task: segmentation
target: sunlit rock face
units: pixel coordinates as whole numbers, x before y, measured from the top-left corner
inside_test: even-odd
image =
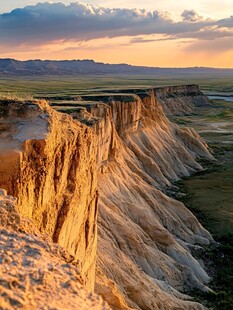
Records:
[[[97,177],[96,159],[97,145],[96,136],[92,130],[86,126],[72,120],[70,116],[58,113],[49,107],[47,103],[43,102],[1,102],[0,159],[0,186],[6,189],[10,195],[17,197],[19,211],[21,215],[32,220],[38,229],[52,237],[53,241],[57,242],[76,258],[86,287],[93,288],[95,275],[96,247],[97,243],[97,199],[96,195]]]
[[[63,309],[70,310],[74,309],[87,310],[107,310],[111,308],[103,301],[101,297],[89,292],[83,288],[80,273],[75,262],[74,257],[70,256],[64,249],[49,240],[49,236],[43,235],[42,236],[31,220],[22,217],[18,212],[15,198],[8,196],[6,192],[0,189],[0,273],[1,277],[0,286],[0,308],[9,310],[14,309],[51,309],[58,310]]]
[[[172,182],[201,169],[198,158],[213,159],[206,145],[195,131],[187,128],[181,129],[170,122],[164,113],[164,108],[169,113],[176,109],[183,113],[179,100],[182,98],[182,108],[186,98],[183,87],[172,93],[172,100],[167,100],[169,89],[163,92],[156,89],[146,90],[134,90],[120,94],[101,96],[87,99],[93,102],[87,105],[80,103],[80,109],[67,115],[55,112],[46,102],[5,102],[0,104],[1,116],[0,129],[0,186],[16,197],[20,216],[30,219],[33,224],[40,232],[48,234],[53,241],[60,244],[72,256],[79,270],[82,283],[89,288],[93,288],[95,282],[95,291],[107,301],[113,309],[203,309],[203,305],[193,302],[187,294],[190,290],[197,289],[207,291],[209,278],[202,264],[192,256],[191,249],[208,244],[213,241],[211,236],[183,204],[165,195],[174,190]],[[98,217],[98,250],[96,256],[97,234],[97,215]],[[97,270],[95,277],[96,258]]]
[[[201,305],[190,301],[185,292],[194,289],[209,290],[206,286],[209,280],[208,276],[202,265],[191,255],[190,248],[209,244],[212,240],[210,234],[200,225],[195,217],[187,210],[183,204],[165,195],[166,189],[171,188],[171,182],[203,168],[195,160],[200,157],[213,159],[205,144],[197,134],[191,129],[182,129],[171,123],[163,113],[163,109],[157,97],[156,91],[152,90],[142,94],[136,95],[130,98],[123,96],[121,101],[113,99],[102,105],[98,110],[98,104],[88,110],[96,120],[94,127],[99,141],[98,161],[99,171],[98,183],[99,191],[99,231],[96,291],[115,309],[203,309]]]

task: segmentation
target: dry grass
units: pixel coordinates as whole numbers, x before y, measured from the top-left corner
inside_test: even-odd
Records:
[[[29,101],[34,100],[34,98],[30,93],[24,92],[0,92],[0,100],[4,100],[17,101]]]

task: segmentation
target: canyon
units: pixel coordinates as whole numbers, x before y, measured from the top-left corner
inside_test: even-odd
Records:
[[[44,100],[1,100],[0,105],[0,173],[0,202],[1,246],[4,250],[2,260],[14,264],[15,257],[7,247],[16,239],[25,248],[37,243],[39,254],[32,254],[34,271],[26,269],[23,263],[16,265],[21,275],[26,272],[28,284],[18,278],[14,286],[11,281],[12,275],[2,271],[4,281],[0,281],[0,301],[6,309],[16,309],[16,302],[11,295],[20,296],[20,305],[26,309],[42,309],[42,302],[51,290],[50,300],[54,299],[53,309],[74,309],[79,305],[80,309],[137,309],[204,309],[203,305],[192,300],[189,295],[192,290],[210,291],[207,284],[210,280],[203,262],[195,258],[192,253],[215,241],[209,232],[205,230],[194,215],[180,202],[171,197],[177,190],[173,182],[203,169],[198,160],[215,161],[207,146],[194,129],[180,127],[169,120],[168,116],[191,112],[195,106],[211,104],[201,92],[196,84],[173,87],[103,91],[78,96],[76,101],[50,104]],[[48,269],[51,276],[60,280],[35,281],[32,273],[37,269],[44,271]],[[59,304],[57,295],[67,299],[67,304]],[[28,299],[22,286],[27,286],[32,297]],[[69,277],[72,285],[65,285]],[[55,271],[49,264],[50,259],[52,265],[56,265]],[[39,286],[44,286],[44,296]],[[95,290],[96,295],[86,292]],[[47,265],[42,262],[45,256]]]

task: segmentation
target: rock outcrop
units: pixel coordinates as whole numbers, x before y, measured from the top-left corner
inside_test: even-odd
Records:
[[[169,90],[136,90],[127,92],[87,96],[71,108],[60,107],[72,116],[54,112],[45,102],[16,103],[8,102],[1,103],[0,146],[0,187],[7,189],[10,194],[17,197],[19,213],[24,217],[29,218],[40,231],[47,234],[67,250],[74,258],[85,286],[91,288],[96,281],[95,291],[115,309],[194,309],[203,309],[203,305],[193,302],[187,293],[194,289],[208,290],[207,286],[209,278],[202,264],[192,256],[191,250],[214,241],[211,236],[184,205],[165,194],[174,190],[172,182],[203,168],[196,160],[200,158],[213,159],[205,143],[194,130],[186,128],[181,129],[170,122],[163,111],[167,101],[167,112],[171,113],[178,105],[174,93],[179,97],[179,113],[182,113],[186,97],[183,88],[177,88],[171,96],[172,100],[168,99]],[[95,278],[97,204],[99,207],[98,228],[97,274]],[[200,105],[202,95],[196,92]],[[189,94],[194,90],[186,87]]]
[[[19,211],[22,216],[32,220],[34,224],[41,232],[46,233],[56,242],[57,242],[76,258],[85,284],[90,288],[94,287],[97,235],[97,198],[96,193],[97,179],[96,158],[97,140],[93,131],[86,126],[72,120],[70,116],[55,112],[47,103],[43,102],[1,102],[0,106],[1,112],[0,135],[0,187],[5,188],[10,195],[17,197]]]
[[[210,105],[210,103],[207,96],[202,93],[197,85],[183,85],[181,86],[174,86],[158,88],[155,89],[156,95],[158,99],[163,106],[164,110],[167,115],[176,115],[188,113],[192,112],[194,107],[206,105]]]
[[[213,159],[205,144],[194,130],[186,128],[182,129],[171,123],[165,115],[156,90],[149,90],[132,94],[114,95],[88,96],[88,100],[102,100],[101,104],[88,105],[85,114],[81,109],[82,121],[90,122],[92,116],[92,126],[95,130],[99,141],[98,145],[99,187],[99,233],[97,275],[96,291],[115,309],[202,309],[201,305],[185,300],[189,298],[182,293],[193,289],[208,290],[207,285],[209,278],[202,266],[191,254],[190,248],[208,244],[213,240],[210,234],[200,225],[195,217],[187,210],[183,204],[165,195],[167,189],[172,188],[172,182],[203,168],[196,162],[197,158]],[[80,111],[71,113],[74,118],[80,119]],[[184,95],[181,100],[186,101]]]
[[[50,237],[45,235],[41,236],[39,232],[30,220],[24,218],[18,213],[15,199],[0,190],[0,296],[0,309],[8,310],[19,309],[32,310],[45,309],[57,309],[104,310],[110,310],[110,307],[103,301],[101,297],[88,291],[83,288],[81,276],[75,262],[74,257],[70,256],[64,249],[48,240]]]

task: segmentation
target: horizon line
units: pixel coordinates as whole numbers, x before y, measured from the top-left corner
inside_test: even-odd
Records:
[[[233,70],[233,67],[219,67],[199,66],[197,65],[185,67],[163,67],[155,66],[137,65],[125,63],[107,63],[99,61],[95,61],[94,59],[86,59],[88,58],[80,59],[61,59],[57,60],[53,59],[41,59],[37,58],[33,59],[21,60],[9,57],[5,57],[7,58],[0,58],[0,60],[12,60],[20,62],[37,61],[45,62],[46,61],[60,62],[65,61],[92,61],[95,63],[100,63],[106,65],[125,65],[135,67],[153,68],[166,69],[191,69],[189,68],[196,69],[202,69],[200,68],[207,69],[226,70]]]

